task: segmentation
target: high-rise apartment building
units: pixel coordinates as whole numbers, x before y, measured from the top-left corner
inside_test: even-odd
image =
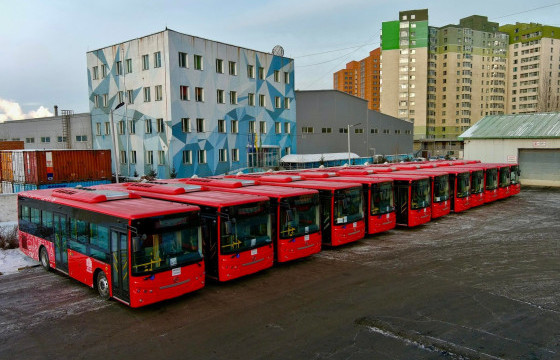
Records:
[[[256,51],[167,30],[86,53],[87,64],[93,147],[97,149],[111,149],[113,135],[117,143],[115,155],[119,162],[120,173],[126,175],[143,175],[155,171],[158,177],[168,177],[174,173],[179,177],[204,176],[223,173],[247,167],[276,165],[280,157],[296,150],[295,125],[294,60],[282,56],[283,51],[278,47],[271,53]],[[110,124],[112,111],[115,125]],[[122,107],[113,111],[120,102]]]
[[[500,26],[500,30],[509,34],[509,49],[507,78],[508,82],[507,113],[514,114],[556,111],[560,111],[560,27],[547,26],[535,23],[517,23]]]
[[[371,51],[368,57],[358,61],[353,61],[346,64],[346,68],[334,73],[333,78],[333,88],[338,90],[364,99],[368,101],[368,108],[371,110],[380,111],[380,88],[381,84],[380,71],[380,47]]]

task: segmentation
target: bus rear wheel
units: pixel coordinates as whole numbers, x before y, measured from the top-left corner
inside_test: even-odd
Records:
[[[109,284],[106,276],[104,272],[100,271],[98,274],[96,283],[97,289],[99,294],[102,299],[106,300],[110,298],[109,288]]]
[[[39,259],[42,266],[45,270],[49,271],[50,269],[50,263],[48,255],[48,253],[45,247],[41,247],[39,254]]]

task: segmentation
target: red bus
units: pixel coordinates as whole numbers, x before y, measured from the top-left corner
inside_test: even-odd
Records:
[[[484,203],[488,203],[494,201],[498,199],[498,174],[497,165],[493,164],[479,163],[473,164],[466,164],[461,167],[468,168],[482,168],[483,170],[484,181],[483,182]]]
[[[384,179],[388,178],[394,180],[395,196],[396,220],[397,225],[412,227],[418,226],[431,221],[431,179],[426,175],[415,175],[400,173],[398,171],[393,173],[369,175],[371,177]]]
[[[97,290],[103,298],[113,298],[132,307],[139,307],[179,296],[203,288],[205,281],[205,269],[202,252],[199,213],[199,207],[142,198],[125,192],[63,188],[30,191],[18,193],[19,237],[20,249],[28,256],[39,261],[46,270],[53,268]]]
[[[460,168],[456,166],[450,166],[448,167],[439,167],[435,169],[423,169],[427,172],[434,171],[439,172],[443,171],[449,173],[449,187],[451,210],[456,213],[464,211],[470,208],[470,191],[471,187],[470,180],[470,170],[465,168]]]
[[[443,171],[434,171],[426,172],[421,169],[413,171],[399,171],[397,174],[425,175],[431,178],[431,218],[434,219],[449,214],[451,209],[449,197],[449,176],[447,172]]]
[[[511,164],[510,167],[510,175],[511,191],[511,195],[519,194],[521,189],[521,185],[519,180],[520,174],[519,165],[517,164]]]
[[[126,183],[122,185],[128,190],[143,197],[196,205],[200,207],[203,247],[205,259],[207,277],[220,281],[227,281],[255,273],[273,267],[274,251],[271,236],[271,221],[269,208],[270,204],[268,197],[231,193],[220,191],[201,191],[200,186],[186,184],[178,182],[174,183],[151,182],[147,183]],[[95,188],[111,188],[121,184],[97,185]]]
[[[497,164],[498,170],[498,199],[503,199],[508,197],[512,195],[511,192],[511,170],[509,164]]]
[[[249,180],[226,178],[220,180],[216,179],[196,178],[194,179],[179,179],[185,183],[201,185],[211,190],[218,190],[244,194],[259,195],[269,197],[271,202],[272,234],[275,250],[275,261],[280,262],[285,262],[310,256],[321,251],[322,238],[320,228],[319,203],[319,192],[311,189],[302,189],[264,185],[255,185],[255,181]]]
[[[394,199],[394,194],[393,181],[389,179],[379,179],[363,176],[349,176],[345,177],[342,176],[338,177],[332,177],[321,179],[321,181],[356,183],[362,183],[364,200],[364,213],[368,215],[366,225],[366,234],[375,234],[393,229],[396,225],[396,217]],[[305,178],[306,174],[301,174]]]
[[[474,164],[470,165],[468,164],[466,165],[458,165],[453,167],[454,170],[462,169],[469,170],[471,174],[470,177],[471,177],[470,181],[471,185],[469,200],[470,207],[476,207],[485,204],[485,169],[479,164]]]
[[[319,191],[320,201],[320,212],[322,239],[323,244],[329,246],[337,246],[356,241],[362,239],[365,235],[365,224],[363,210],[363,202],[361,184],[357,183],[351,183],[319,181],[310,180],[300,181],[301,176],[270,175],[247,174],[234,177],[246,178],[256,180],[261,184],[310,189],[314,189]]]

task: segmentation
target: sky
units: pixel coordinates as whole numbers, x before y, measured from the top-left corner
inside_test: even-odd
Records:
[[[379,45],[381,22],[397,20],[399,11],[429,8],[429,26],[441,26],[458,23],[460,18],[472,15],[482,15],[501,24],[520,22],[536,22],[560,27],[560,3],[553,0],[535,0],[528,2],[505,0],[483,1],[479,0],[463,1],[438,0],[426,1],[370,0],[238,0],[228,1],[206,0],[164,0],[158,1],[130,0],[112,1],[98,0],[91,2],[71,0],[26,0],[20,1],[0,0],[0,122],[12,119],[51,116],[55,104],[61,109],[80,113],[89,111],[87,85],[86,52],[158,32],[168,28],[179,32],[270,53],[275,45],[282,45],[287,57],[293,58],[295,63],[295,86],[296,90],[332,89],[332,73],[345,67],[347,62],[364,58]]]

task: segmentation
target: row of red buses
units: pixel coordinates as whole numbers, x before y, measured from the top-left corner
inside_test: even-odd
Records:
[[[285,262],[306,257],[319,252],[321,248],[322,236],[320,226],[319,203],[319,191],[311,189],[281,187],[266,185],[256,185],[254,181],[226,178],[221,179],[195,178],[193,179],[180,179],[179,181],[189,184],[201,185],[211,190],[216,190],[253,195],[266,196],[270,198],[270,208],[272,220],[272,235],[274,246],[275,262]]]
[[[456,213],[464,211],[470,208],[470,192],[471,188],[470,179],[470,170],[466,169],[455,168],[455,166],[450,167],[446,167],[444,171],[448,173],[449,177],[449,188],[451,211]],[[425,172],[441,172],[443,168],[435,168],[433,169],[424,169]]]
[[[202,252],[199,207],[144,198],[125,192],[63,188],[22,192],[18,193],[19,239],[20,250],[28,256],[39,261],[45,269],[55,269],[97,290],[103,298],[111,297],[132,307],[139,307],[179,296],[203,288],[205,281],[205,270]]]
[[[152,182],[150,183],[129,183],[98,185],[93,187],[100,189],[119,189],[132,192],[142,197],[194,205],[200,208],[202,235],[207,277],[223,282],[258,272],[272,267],[274,255],[272,240],[272,227],[269,207],[270,202],[268,197],[254,195],[238,194],[220,191],[205,191],[199,186],[176,183],[171,184],[165,183]]]
[[[449,176],[447,172],[443,171],[434,171],[426,172],[420,169],[414,171],[412,170],[408,171],[404,170],[399,171],[398,174],[425,175],[431,179],[431,218],[434,219],[444,216],[450,213],[449,186]]]

